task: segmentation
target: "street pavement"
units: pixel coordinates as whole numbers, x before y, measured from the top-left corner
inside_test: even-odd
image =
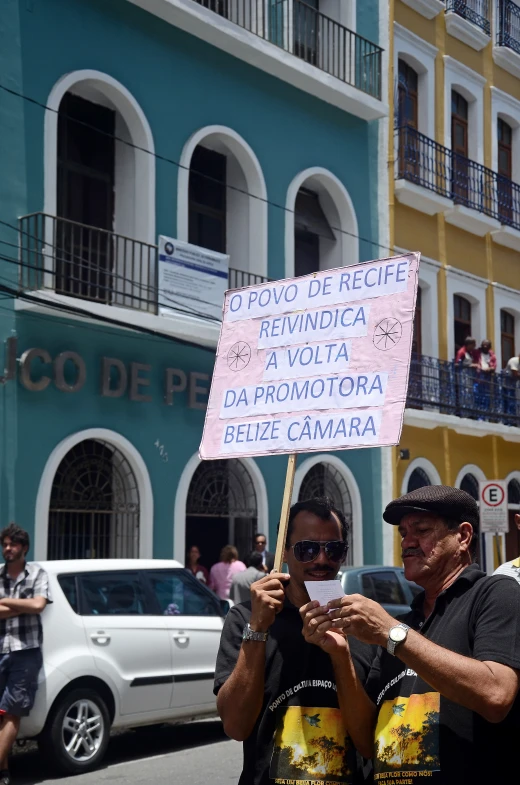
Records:
[[[242,744],[227,739],[218,720],[207,720],[179,726],[170,725],[136,730],[118,734],[111,739],[107,754],[101,768],[93,772],[77,776],[57,778],[44,768],[38,753],[31,744],[27,750],[19,750],[11,759],[11,770],[13,785],[94,785],[98,783],[109,783],[113,785],[136,785],[140,784],[167,785],[177,782],[187,785],[237,785],[242,763]]]

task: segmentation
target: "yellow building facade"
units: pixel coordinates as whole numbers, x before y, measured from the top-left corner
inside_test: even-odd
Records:
[[[420,251],[422,255],[409,395],[401,441],[393,456],[393,489],[395,496],[425,484],[446,484],[461,487],[476,496],[479,480],[500,479],[508,481],[510,520],[520,508],[520,390],[510,359],[520,354],[520,7],[509,0],[390,0],[389,102],[394,121],[390,123],[389,168],[390,245],[397,251]],[[501,561],[520,554],[520,538],[512,525],[509,533],[497,541],[489,534],[482,539],[480,560],[489,572]],[[496,355],[497,371],[488,371],[489,354],[476,355],[469,351],[456,364],[455,357],[467,336],[475,337],[477,350],[484,338],[490,340]],[[397,539],[392,550],[395,563],[401,561]]]

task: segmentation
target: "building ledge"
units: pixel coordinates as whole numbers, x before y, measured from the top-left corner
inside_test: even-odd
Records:
[[[516,251],[520,251],[520,231],[511,227],[503,225],[497,230],[492,232],[492,238],[496,243],[504,246]]]
[[[452,36],[458,39],[475,50],[478,51],[482,50],[490,41],[490,35],[476,25],[456,13],[452,11],[446,11],[445,17],[447,32]]]
[[[364,120],[374,120],[388,115],[388,105],[380,100],[302,60],[293,54],[205,8],[192,0],[128,0],[133,4],[171,24],[295,87]]]
[[[520,429],[513,426],[507,426],[500,423],[493,423],[486,421],[463,418],[452,415],[442,414],[436,411],[419,410],[406,408],[404,415],[404,425],[431,430],[438,427],[447,427],[459,434],[477,437],[492,435],[498,436],[509,442],[520,442]]]
[[[395,193],[396,197],[400,202],[421,212],[431,215],[441,213],[453,208],[453,201],[433,191],[404,179],[399,179],[395,181]]]
[[[496,64],[514,76],[520,79],[520,54],[519,54],[509,47],[505,46],[501,46],[493,45],[493,59]]]
[[[99,324],[99,318],[108,319],[107,326],[117,329],[133,330],[143,328],[165,336],[195,343],[205,347],[216,348],[220,331],[220,322],[212,321],[173,311],[157,315],[137,310],[83,300],[46,290],[30,291],[31,301],[19,298],[15,302],[15,310],[20,311],[31,311],[55,317],[84,321]],[[61,310],[61,308],[70,308],[77,312]]]
[[[428,19],[432,19],[440,13],[440,12],[445,10],[445,4],[444,0],[402,0],[402,2],[414,10]]]
[[[445,221],[466,231],[481,237],[492,231],[500,229],[500,224],[498,220],[494,219],[479,211],[460,205],[456,205],[445,213]]]

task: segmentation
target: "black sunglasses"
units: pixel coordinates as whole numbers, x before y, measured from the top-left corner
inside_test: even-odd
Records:
[[[343,541],[335,541],[323,542],[307,540],[296,542],[292,547],[295,557],[298,561],[306,563],[311,562],[317,559],[323,547],[328,560],[336,562],[341,562],[344,558],[348,550],[348,544]]]

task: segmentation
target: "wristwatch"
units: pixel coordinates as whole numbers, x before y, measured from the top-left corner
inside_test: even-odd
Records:
[[[268,637],[268,632],[261,632],[253,631],[248,623],[244,628],[242,638],[243,641],[250,641],[263,642],[267,641]]]
[[[405,641],[410,628],[406,624],[400,623],[390,629],[387,644],[387,650],[390,655],[395,656],[395,650],[397,645]]]

